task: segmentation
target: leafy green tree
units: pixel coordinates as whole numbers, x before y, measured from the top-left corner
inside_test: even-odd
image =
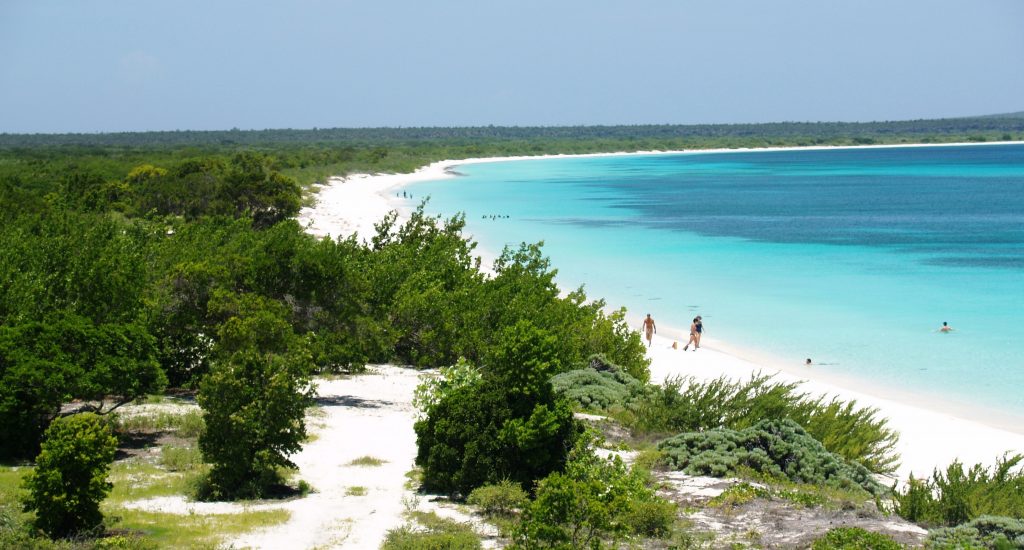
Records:
[[[310,364],[309,358],[298,354],[286,355],[265,354],[250,349],[234,353],[229,359],[216,362],[201,384],[197,400],[204,412],[205,431],[200,435],[199,444],[204,460],[212,464],[208,479],[208,494],[200,496],[216,499],[254,498],[265,496],[269,488],[280,481],[278,468],[295,466],[287,457],[300,450],[306,436],[305,409],[312,404],[314,389],[308,375]]]
[[[479,381],[449,389],[437,403],[428,408],[428,416],[416,423],[418,454],[415,462],[424,469],[424,485],[426,489],[468,495],[475,487],[508,479],[528,489],[534,480],[561,469],[580,429],[566,400],[555,397],[548,378],[558,365],[553,359],[554,340],[543,331],[524,321],[502,333],[499,346],[492,354]]]
[[[25,479],[24,484],[30,493],[25,502],[25,511],[36,511],[35,526],[55,538],[68,536],[96,529],[101,526],[103,518],[99,505],[113,486],[106,479],[117,448],[116,439],[96,415],[88,413],[58,419],[49,427],[34,469]]]
[[[95,324],[87,319],[72,315],[50,316],[45,322],[34,322],[0,327],[0,431],[6,443],[0,453],[12,456],[28,456],[36,451],[41,434],[60,411],[63,404],[74,399],[82,401],[81,408],[104,413],[147,394],[159,391],[165,386],[166,379],[157,361],[156,341],[141,324]]]

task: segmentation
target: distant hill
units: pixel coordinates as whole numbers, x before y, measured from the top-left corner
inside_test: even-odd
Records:
[[[1024,139],[1024,112],[962,118],[873,122],[788,122],[748,124],[574,126],[530,127],[452,127],[289,129],[198,131],[171,131],[77,134],[0,134],[0,148],[47,146],[181,147],[206,146],[233,148],[260,146],[394,146],[427,143],[456,146],[490,142],[593,140],[624,141],[637,140],[685,142],[697,143],[727,140],[781,140],[787,143],[835,143],[838,139],[860,144],[961,139],[976,141],[1004,139]]]
[[[1024,111],[1020,111],[1016,112],[1008,113],[985,115],[975,118],[992,119],[1024,119]]]

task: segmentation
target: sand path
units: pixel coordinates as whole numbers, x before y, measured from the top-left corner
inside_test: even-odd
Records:
[[[405,501],[414,494],[405,487],[406,473],[412,469],[416,451],[412,397],[419,375],[418,371],[391,366],[371,367],[370,374],[318,382],[318,399],[324,414],[314,419],[309,428],[317,437],[292,458],[300,470],[299,477],[310,483],[316,492],[281,506],[291,512],[291,519],[283,524],[250,532],[230,543],[237,548],[334,548],[371,549],[379,547],[387,531],[404,524]],[[365,455],[386,461],[378,466],[357,466],[350,463]],[[363,497],[349,494],[353,487],[366,488]]]

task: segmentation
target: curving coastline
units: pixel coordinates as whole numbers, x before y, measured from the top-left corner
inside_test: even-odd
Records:
[[[1014,419],[998,415],[998,411],[980,411],[935,399],[897,394],[889,390],[836,377],[799,365],[786,365],[751,350],[739,350],[710,338],[698,354],[671,349],[672,340],[681,340],[682,331],[663,326],[648,353],[651,362],[652,380],[657,381],[673,375],[692,376],[699,380],[713,379],[723,375],[733,378],[747,378],[755,372],[775,373],[780,381],[803,381],[801,389],[813,394],[835,395],[845,400],[856,400],[860,405],[875,407],[900,435],[897,451],[903,462],[896,475],[905,480],[911,473],[918,478],[930,475],[934,468],[944,468],[956,458],[968,465],[980,462],[988,465],[1005,452],[1024,452],[1024,433]],[[403,220],[421,199],[395,196],[404,188],[418,182],[457,177],[456,167],[463,164],[574,157],[750,151],[752,149],[720,149],[716,150],[664,151],[487,158],[438,161],[409,174],[354,175],[344,178],[334,178],[318,189],[316,205],[301,212],[299,218],[310,233],[320,236],[343,237],[356,233],[362,239],[369,239],[374,234],[373,225],[394,209]],[[486,266],[494,256],[493,252],[478,249]],[[910,147],[902,144],[870,147]],[[803,149],[832,149],[836,147],[808,147]],[[975,144],[945,144],[942,146],[967,146]],[[789,148],[758,149],[780,150]]]

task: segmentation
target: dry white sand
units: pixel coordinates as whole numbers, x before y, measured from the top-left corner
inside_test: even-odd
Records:
[[[761,360],[755,362],[725,351],[728,347],[709,338],[699,352],[684,352],[671,349],[671,339],[658,337],[650,351],[652,380],[658,382],[671,375],[692,375],[699,379],[709,379],[724,375],[734,378],[747,378],[755,372],[776,373],[781,381],[806,380],[801,388],[809,393],[832,395],[879,409],[881,417],[888,418],[889,426],[901,434],[897,450],[903,461],[896,475],[904,480],[912,471],[916,477],[928,476],[935,468],[943,468],[956,458],[969,465],[979,462],[989,464],[1007,451],[1024,452],[1024,436],[1018,428],[985,411],[954,409],[939,401],[921,396],[895,396],[890,392],[874,392],[864,386],[852,389],[848,381],[830,379],[822,369],[774,364]],[[316,235],[347,236],[356,230],[363,239],[372,236],[372,225],[392,209],[407,215],[413,202],[395,198],[396,189],[418,182],[453,177],[459,165],[484,162],[544,158],[540,157],[508,157],[493,159],[473,159],[436,162],[412,174],[400,175],[362,175],[333,179],[321,189],[314,207],[303,210],[299,218],[310,224],[310,231]]]
[[[416,449],[413,427],[415,412],[410,402],[419,377],[418,371],[390,366],[373,367],[370,374],[318,382],[318,398],[325,414],[315,419],[313,432],[317,437],[292,458],[299,469],[299,477],[311,484],[315,491],[306,497],[284,503],[281,507],[292,512],[289,521],[283,524],[250,532],[231,542],[236,548],[344,548],[359,549],[379,547],[387,531],[405,524],[403,514],[412,492],[406,488],[406,473],[413,469]],[[379,465],[353,465],[352,461],[363,457],[371,457],[384,461]],[[364,488],[365,496],[350,494],[354,488]]]

